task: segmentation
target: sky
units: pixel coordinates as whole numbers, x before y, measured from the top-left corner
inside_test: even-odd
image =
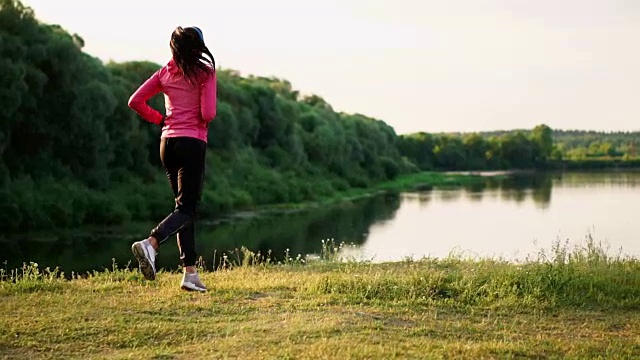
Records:
[[[461,132],[531,128],[543,122],[553,128],[610,131],[640,131],[640,0],[301,0],[234,0],[230,1],[190,0],[181,1],[137,0],[84,1],[70,0],[23,0],[43,22],[59,24],[68,31],[80,35],[85,41],[85,51],[105,61],[147,60],[162,64],[170,59],[169,38],[176,26],[200,26],[219,67],[237,70],[243,75],[272,76],[288,80],[300,93],[321,95],[337,111],[363,114],[383,120],[400,134],[416,132]]]

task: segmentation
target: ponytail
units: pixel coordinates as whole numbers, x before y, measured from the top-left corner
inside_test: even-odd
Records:
[[[215,60],[212,54],[205,44],[200,29],[193,27],[186,28],[178,27],[172,34],[170,45],[174,60],[181,71],[187,80],[192,83],[197,81],[203,73],[211,73],[215,72]],[[208,58],[203,55],[204,53]]]

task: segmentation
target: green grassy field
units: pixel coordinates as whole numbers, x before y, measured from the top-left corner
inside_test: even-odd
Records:
[[[586,359],[590,358],[629,359],[640,357],[640,262],[636,259],[607,256],[592,241],[577,249],[560,246],[526,263],[516,264],[498,260],[430,259],[379,264],[335,260],[330,245],[321,259],[309,262],[293,260],[278,264],[254,262],[252,256],[218,271],[202,273],[203,280],[211,289],[205,294],[187,293],[179,289],[180,273],[160,273],[156,282],[144,281],[137,270],[116,269],[66,281],[54,271],[39,270],[34,263],[18,271],[3,271],[0,289],[0,357],[11,359],[71,358],[88,359],[371,359],[511,358],[532,359],[561,358]]]

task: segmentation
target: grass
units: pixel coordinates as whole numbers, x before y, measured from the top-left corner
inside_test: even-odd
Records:
[[[207,294],[186,293],[178,289],[180,273],[160,273],[156,282],[145,281],[136,270],[118,268],[66,281],[54,270],[40,270],[35,263],[13,272],[3,272],[0,287],[0,358],[165,359],[364,359],[519,358],[523,359],[572,358],[632,359],[640,357],[640,262],[635,259],[607,255],[592,239],[577,249],[561,244],[527,262],[516,264],[494,259],[472,260],[461,258],[407,260],[402,262],[379,264],[338,260],[334,244],[326,243],[321,258],[314,261],[291,259],[278,263],[267,263],[245,250],[243,257],[214,272],[203,272],[202,279],[211,287]]]
[[[442,172],[421,172],[402,176],[394,180],[377,185],[377,188],[383,190],[391,190],[402,191],[416,189],[426,189],[436,187],[446,187],[467,185],[487,181],[485,176],[469,174],[457,174]],[[495,175],[494,177],[502,176],[500,175]]]
[[[421,172],[417,173],[404,175],[392,180],[380,183],[375,185],[370,188],[360,189],[353,189],[340,193],[335,197],[330,200],[337,200],[362,196],[383,191],[386,192],[398,192],[412,190],[430,190],[437,187],[446,188],[479,183],[486,181],[486,177],[478,175],[458,174],[453,174],[441,172]]]

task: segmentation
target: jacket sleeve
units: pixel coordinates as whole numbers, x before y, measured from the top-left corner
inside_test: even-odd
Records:
[[[158,72],[155,72],[152,76],[143,83],[131,96],[128,102],[128,106],[147,121],[156,124],[161,124],[163,118],[162,114],[148,105],[147,101],[162,90],[162,86],[159,77]]]
[[[205,81],[202,88],[200,102],[201,110],[201,114],[203,121],[208,122],[212,121],[215,117],[217,112],[217,76],[215,70]]]

